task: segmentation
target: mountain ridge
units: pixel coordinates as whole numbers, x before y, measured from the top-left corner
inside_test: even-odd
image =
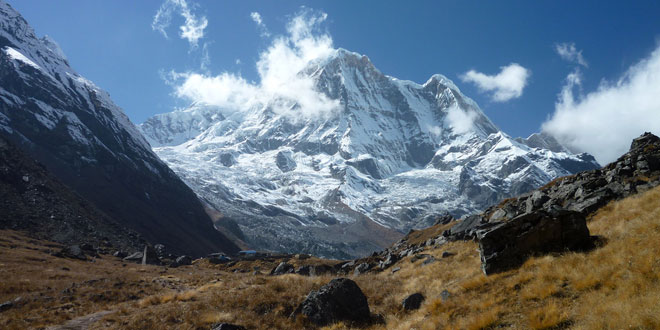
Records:
[[[174,253],[200,255],[216,251],[235,252],[239,249],[215,229],[197,197],[153,152],[148,143],[119,107],[114,104],[107,93],[74,71],[55,42],[48,37],[38,38],[26,20],[4,1],[0,1],[0,110],[0,134],[30,156],[46,166],[57,178],[116,221],[140,233],[148,242],[166,244]]]
[[[319,233],[333,227],[344,228],[362,216],[391,234],[386,238],[375,238],[378,248],[391,244],[391,237],[399,237],[410,229],[428,226],[440,215],[450,213],[457,217],[480,210],[501,199],[533,189],[557,177],[600,166],[588,154],[574,155],[549,136],[538,133],[526,139],[513,139],[499,130],[471,99],[461,93],[455,84],[441,74],[433,75],[423,85],[383,75],[365,56],[339,49],[326,58],[312,61],[298,74],[313,80],[316,91],[339,104],[332,113],[321,113],[316,117],[303,114],[295,117],[296,103],[288,113],[272,107],[282,100],[274,99],[245,108],[231,109],[198,103],[185,110],[154,116],[139,126],[159,156],[173,168],[199,196],[238,225],[250,244],[257,248],[290,252],[319,253],[323,256],[342,257],[368,254],[376,247],[370,244],[360,246],[360,240],[371,236],[367,233],[353,233],[356,239],[340,239]]]

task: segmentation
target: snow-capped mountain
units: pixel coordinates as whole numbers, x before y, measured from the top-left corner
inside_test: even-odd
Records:
[[[115,220],[137,231],[153,243],[164,243],[174,252],[198,255],[218,250],[235,251],[236,246],[214,229],[211,221],[197,197],[153,152],[145,139],[120,108],[113,103],[108,94],[73,70],[58,45],[48,37],[38,38],[22,16],[5,2],[0,0],[0,134],[45,165],[63,182]],[[66,219],[35,219],[39,221],[70,221]]]
[[[526,139],[513,139],[502,132],[487,118],[474,101],[463,95],[455,84],[442,75],[435,75],[423,84],[400,80],[385,75],[378,71],[366,56],[339,49],[330,56],[310,63],[300,74],[313,78],[317,90],[330,99],[339,101],[339,110],[328,116],[292,118],[272,109],[278,100],[238,111],[195,103],[187,109],[154,116],[139,126],[156,153],[172,167],[196,193],[222,213],[223,218],[235,221],[246,241],[254,247],[293,252],[307,252],[336,257],[362,255],[390,243],[404,232],[432,224],[438,215],[449,213],[455,216],[476,212],[503,198],[529,191],[557,177],[599,166],[591,155],[573,155],[550,136],[535,134]]]

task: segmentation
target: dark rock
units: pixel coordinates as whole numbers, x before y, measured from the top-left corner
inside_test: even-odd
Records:
[[[318,326],[323,326],[340,321],[345,321],[361,323],[370,321],[370,311],[366,296],[355,282],[349,279],[343,278],[338,278],[321,287],[318,291],[311,291],[303,302],[297,307],[292,316],[302,314],[306,316],[309,321]]]
[[[87,258],[85,254],[79,245],[72,245],[65,247],[60,251],[55,254],[55,256],[63,258],[69,258],[83,260],[87,260]]]
[[[322,264],[324,265],[320,265],[312,266],[310,272],[310,276],[317,276],[325,274],[327,274],[333,271],[333,267],[328,265]]]
[[[124,251],[115,251],[113,254],[114,257],[122,258],[122,259],[128,256],[128,254]]]
[[[455,219],[450,214],[446,214],[437,218],[434,223],[434,225],[444,225],[448,224]]]
[[[219,323],[221,324],[214,325],[212,328],[212,330],[246,330],[246,328],[242,326],[226,323]]]
[[[308,265],[298,267],[295,271],[295,273],[304,276],[310,276],[312,272],[312,266]]]
[[[425,297],[420,293],[414,293],[405,298],[402,303],[403,308],[408,311],[420,309],[421,304],[425,299]]]
[[[0,312],[3,312],[10,309],[14,307],[14,305],[13,301],[7,301],[1,304],[0,305]]]
[[[486,222],[486,220],[480,215],[471,215],[462,220],[456,224],[449,230],[448,237],[455,240],[469,240],[475,238],[475,231],[477,227]]]
[[[178,266],[192,265],[192,258],[188,256],[184,255],[183,256],[179,256],[175,261]]]
[[[576,250],[586,248],[591,242],[585,218],[581,213],[567,210],[553,210],[552,212],[540,211],[521,215],[507,222],[501,222],[478,231],[479,248],[481,253],[482,270],[487,275],[503,271],[520,266],[530,255],[539,253],[560,252],[566,250]]]
[[[447,290],[443,290],[441,293],[441,298],[442,302],[446,302],[451,296],[450,292]]]
[[[432,256],[430,256],[426,258],[427,259],[422,262],[422,265],[427,265],[432,263],[436,261],[436,259]]]
[[[294,268],[292,265],[285,262],[281,262],[280,264],[273,269],[270,273],[270,275],[281,275],[285,274],[292,273],[294,272]]]
[[[291,152],[285,152],[281,151],[277,153],[276,158],[276,164],[279,169],[283,172],[288,172],[294,170],[297,166],[297,165],[295,161]]]
[[[384,260],[379,263],[379,268],[383,270],[391,266],[398,261],[398,257],[396,255],[392,254],[387,254],[387,255]]]
[[[536,209],[539,209],[544,203],[550,199],[547,195],[542,192],[537,190],[526,200],[526,213],[529,213]]]
[[[443,258],[447,258],[455,255],[457,254],[452,252],[446,251],[444,251],[441,256]]]
[[[153,247],[156,255],[158,258],[162,258],[166,257],[166,249],[165,245],[161,244],[155,244]]]
[[[161,263],[159,258],[158,258],[156,250],[152,246],[148,245],[145,245],[143,252],[141,263],[144,265],[148,264],[151,265],[160,265]]]

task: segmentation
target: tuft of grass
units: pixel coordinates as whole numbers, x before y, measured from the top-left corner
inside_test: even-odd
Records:
[[[533,329],[548,329],[559,328],[570,322],[566,315],[557,304],[552,302],[545,306],[530,311],[528,315],[529,327]]]

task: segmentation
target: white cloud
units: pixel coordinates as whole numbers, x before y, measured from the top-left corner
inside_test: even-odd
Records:
[[[455,134],[461,134],[466,133],[473,130],[474,122],[475,117],[476,119],[476,113],[472,111],[468,110],[464,110],[455,105],[448,109],[447,118],[452,129]]]
[[[496,75],[489,75],[471,70],[460,76],[462,81],[474,83],[482,92],[492,92],[492,100],[498,102],[504,102],[521,96],[524,88],[527,84],[527,80],[531,74],[531,71],[516,63],[513,63],[506,66],[501,67],[501,71]]]
[[[556,138],[561,142],[574,150],[591,153],[602,165],[611,162],[627,151],[632,139],[649,130],[655,134],[660,133],[660,46],[650,56],[631,66],[623,76],[614,83],[603,82],[596,90],[585,95],[574,96],[574,87],[580,87],[580,78],[579,71],[575,71],[569,75],[555,106],[555,111],[551,118],[543,124],[542,129]]]
[[[252,19],[258,26],[262,26],[263,24],[263,22],[260,13],[256,12],[252,12],[250,15]]]
[[[563,59],[569,62],[581,65],[581,66],[588,67],[588,64],[584,58],[582,54],[582,50],[577,50],[574,43],[559,43],[555,45],[555,50],[558,55]]]
[[[270,37],[270,33],[267,28],[259,12],[251,12],[250,16],[251,18],[255,23],[261,31],[261,36],[264,37]]]
[[[152,23],[152,29],[161,32],[167,39],[168,35],[166,30],[171,24],[173,12],[178,12],[184,19],[184,24],[179,27],[180,31],[180,37],[187,40],[192,48],[196,48],[198,44],[198,40],[204,37],[204,31],[208,24],[208,20],[203,16],[198,18],[192,11],[190,6],[186,0],[166,0],[161,6],[154,17]]]
[[[312,62],[327,57],[335,52],[331,36],[319,32],[319,26],[328,16],[324,13],[317,13],[306,10],[291,19],[287,26],[287,35],[276,37],[268,48],[260,54],[256,66],[260,79],[259,83],[248,82],[239,74],[225,72],[216,76],[200,73],[175,73],[170,75],[171,80],[177,81],[174,95],[192,101],[197,101],[220,106],[228,112],[243,112],[255,106],[267,106],[277,114],[284,115],[295,120],[302,118],[312,118],[329,115],[338,108],[340,102],[331,99],[316,90],[313,79],[299,73]]]

